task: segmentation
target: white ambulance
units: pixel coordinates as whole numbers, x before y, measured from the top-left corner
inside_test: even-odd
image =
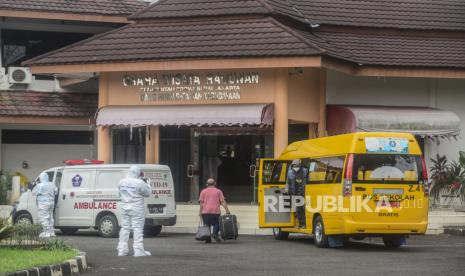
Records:
[[[121,220],[119,206],[119,193],[117,188],[120,180],[126,176],[131,165],[127,164],[115,165],[108,165],[99,164],[95,165],[80,165],[57,167],[46,170],[50,180],[58,187],[59,191],[55,211],[55,228],[59,229],[66,234],[71,234],[80,229],[93,228],[98,230],[100,235],[104,237],[117,237],[119,229],[119,224]],[[145,199],[146,208],[145,235],[154,237],[160,233],[163,225],[167,226],[176,225],[176,209],[172,174],[168,166],[160,165],[140,164],[145,180],[152,186],[152,193],[150,197]],[[14,223],[39,223],[37,213],[35,196],[29,190],[21,196],[12,213]]]

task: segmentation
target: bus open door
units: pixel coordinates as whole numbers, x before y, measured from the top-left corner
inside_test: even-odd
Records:
[[[274,228],[274,233],[275,235],[279,233],[281,228],[286,228],[293,227],[295,219],[291,209],[289,196],[285,194],[285,187],[288,168],[290,165],[291,161],[287,160],[280,160],[262,159],[260,162],[258,193],[259,201],[259,226],[262,228]]]

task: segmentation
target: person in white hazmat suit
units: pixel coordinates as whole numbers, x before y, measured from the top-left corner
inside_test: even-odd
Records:
[[[58,189],[53,183],[49,181],[49,176],[45,173],[41,173],[39,177],[41,183],[37,183],[33,189],[32,193],[36,198],[38,217],[43,229],[39,236],[41,238],[55,237],[54,228],[54,216],[55,198],[58,193]]]
[[[151,193],[151,189],[150,185],[141,180],[141,169],[137,166],[131,166],[128,173],[127,177],[121,180],[119,184],[119,190],[121,201],[120,210],[121,208],[121,228],[119,238],[119,243],[117,248],[118,252],[118,256],[126,256],[129,254],[128,243],[130,232],[132,229],[134,242],[133,241],[134,257],[145,256],[150,256],[151,252],[145,251],[143,243],[143,232],[145,220],[145,210],[144,197],[149,197]]]

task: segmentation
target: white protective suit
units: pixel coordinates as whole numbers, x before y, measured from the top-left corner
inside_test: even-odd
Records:
[[[49,181],[49,176],[45,173],[41,173],[39,177],[40,181],[33,189],[32,193],[36,198],[37,207],[39,220],[43,228],[42,232],[38,237],[51,237],[55,236],[54,229],[54,215],[55,197],[58,193],[58,189],[53,183]]]
[[[121,211],[121,228],[119,237],[118,252],[118,256],[125,256],[129,255],[128,244],[129,237],[131,229],[133,231],[134,245],[133,243],[134,255],[135,257],[142,256],[150,256],[151,252],[145,251],[143,243],[143,232],[145,220],[145,210],[144,197],[149,197],[151,193],[151,186],[140,179],[141,173],[141,169],[137,166],[131,166],[127,177],[121,180],[119,184],[119,190],[121,201],[120,207]]]

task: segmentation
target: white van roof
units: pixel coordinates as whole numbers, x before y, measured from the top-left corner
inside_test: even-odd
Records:
[[[72,166],[67,165],[59,167],[50,168],[45,171],[51,170],[62,169],[130,169],[128,168],[134,165],[140,166],[139,167],[143,170],[161,170],[168,171],[170,170],[168,166],[164,165],[156,164],[100,164],[96,165],[70,165]]]

